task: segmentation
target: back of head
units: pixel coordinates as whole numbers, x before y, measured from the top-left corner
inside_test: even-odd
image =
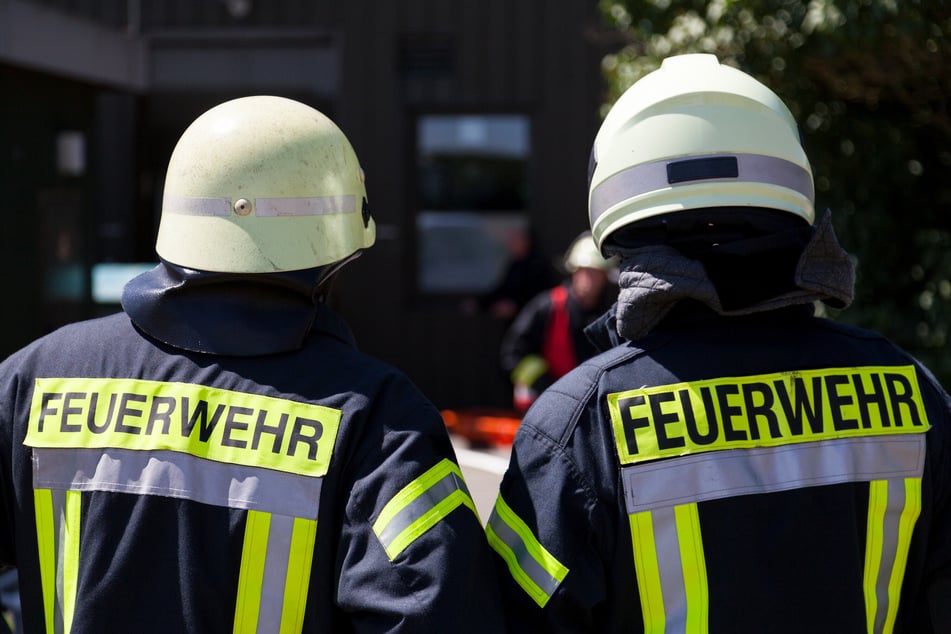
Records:
[[[311,269],[345,260],[375,242],[375,224],[368,211],[364,176],[352,146],[339,128],[322,113],[300,102],[276,96],[250,96],[222,103],[197,118],[183,134],[172,154],[167,172],[156,251],[163,260],[180,266],[209,272],[262,273]]]
[[[814,188],[811,168],[802,146],[797,124],[786,106],[769,88],[745,73],[720,63],[714,55],[692,54],[667,58],[659,69],[639,80],[620,97],[605,119],[594,141],[589,186],[589,220],[595,242],[602,251],[622,229],[655,225],[663,218],[722,210],[726,219],[761,213],[794,219],[793,224],[807,227],[814,222]]]

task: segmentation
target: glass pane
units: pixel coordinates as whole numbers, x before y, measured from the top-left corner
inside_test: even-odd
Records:
[[[420,212],[417,217],[417,228],[420,241],[419,262],[419,284],[422,290],[435,293],[447,293],[464,292],[480,294],[491,290],[499,281],[509,261],[508,238],[513,232],[523,230],[526,226],[525,216],[513,214],[482,214],[467,212]]]
[[[528,118],[522,115],[427,115],[419,118],[417,132],[417,190],[419,205],[416,225],[419,246],[418,284],[420,291],[432,293],[480,293],[491,289],[503,273],[509,257],[506,245],[511,233],[527,229],[526,209],[528,204],[527,158],[530,146]]]

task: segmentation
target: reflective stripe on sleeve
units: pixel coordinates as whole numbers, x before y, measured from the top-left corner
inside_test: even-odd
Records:
[[[505,562],[514,579],[519,585],[540,607],[544,607],[569,572],[568,568],[556,559],[538,540],[527,525],[506,503],[500,494],[498,497],[486,528],[486,532],[489,543]]]
[[[253,511],[249,511],[247,516],[235,612],[234,634],[252,634],[256,632],[278,632],[282,634],[299,634],[302,630],[316,537],[316,521]]]
[[[444,459],[404,487],[386,503],[373,525],[373,530],[391,561],[419,537],[436,525],[458,507],[463,506],[468,508],[478,517],[478,513],[470,495],[459,467],[449,459]]]
[[[868,632],[872,634],[889,634],[894,630],[907,558],[914,527],[921,510],[921,478],[916,478],[874,481],[870,483],[864,585]]]

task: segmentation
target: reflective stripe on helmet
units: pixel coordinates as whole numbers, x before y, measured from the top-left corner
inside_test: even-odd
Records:
[[[307,216],[346,213],[353,213],[357,211],[355,195],[345,195],[343,196],[309,197],[301,198],[258,198],[254,200],[254,215],[261,217],[292,216]],[[231,199],[225,198],[200,198],[166,195],[163,202],[163,208],[165,212],[178,215],[203,216],[230,216],[233,212]]]
[[[773,156],[750,154],[731,154],[681,159],[667,159],[633,166],[607,178],[592,190],[590,202],[590,221],[593,226],[605,211],[626,200],[661,189],[687,185],[702,180],[734,180],[780,186],[796,192],[810,200],[814,200],[814,188],[811,174],[799,165]],[[711,161],[705,165],[713,165],[723,159],[734,159],[736,168],[734,175],[728,175],[725,171],[712,170],[704,174],[702,170],[695,169],[692,174],[677,174],[678,169],[690,165],[695,167],[703,165],[702,161]]]

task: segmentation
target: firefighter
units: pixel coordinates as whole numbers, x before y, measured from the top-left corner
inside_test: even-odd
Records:
[[[852,300],[854,266],[836,238],[828,211],[816,218],[812,174],[795,121],[782,101],[761,82],[707,54],[673,56],[626,91],[605,118],[593,144],[588,215],[595,240],[604,253],[621,257],[617,308],[590,327],[606,351],[578,367],[542,394],[522,421],[487,529],[499,571],[510,630],[530,632],[871,632],[951,632],[951,476],[948,395],[922,364],[878,334],[814,316],[817,301],[842,309]]]
[[[613,302],[616,289],[611,283],[614,270],[614,258],[604,258],[587,230],[573,240],[564,257],[562,265],[568,276],[561,284],[538,294],[529,301],[505,333],[500,349],[500,365],[513,384],[513,406],[522,414],[544,389],[583,361],[595,354],[596,350],[584,334],[584,328],[601,315]]]
[[[226,101],[203,114],[182,134],[169,162],[156,247],[161,263],[125,285],[120,314],[63,327],[14,354],[0,367],[0,457],[3,509],[0,525],[0,563],[18,567],[25,628],[31,632],[371,632],[482,631],[502,628],[484,533],[438,411],[401,372],[356,350],[348,326],[323,302],[338,269],[374,243],[376,226],[369,211],[363,173],[348,139],[330,119],[307,105],[281,97],[255,96]]]

